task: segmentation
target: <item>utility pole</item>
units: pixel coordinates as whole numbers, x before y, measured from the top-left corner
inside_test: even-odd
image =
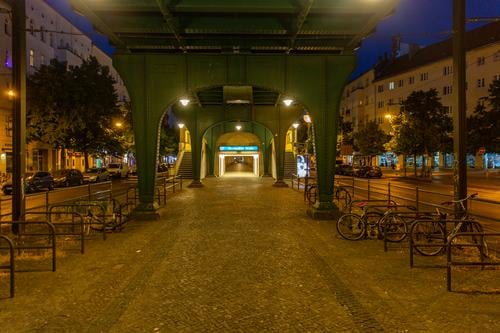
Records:
[[[12,182],[13,186],[12,207],[12,221],[18,221],[24,214],[25,210],[24,203],[24,182],[26,158],[25,146],[26,108],[26,7],[25,0],[16,0],[11,1],[12,15],[12,29],[13,81],[13,86],[15,93],[13,107],[13,173]],[[18,232],[18,225],[13,224],[13,232]]]
[[[453,125],[454,157],[454,196],[455,200],[464,199],[467,195],[467,175],[466,152],[466,137],[467,133],[466,124],[466,57],[465,34],[465,4],[466,0],[453,0],[453,96]]]

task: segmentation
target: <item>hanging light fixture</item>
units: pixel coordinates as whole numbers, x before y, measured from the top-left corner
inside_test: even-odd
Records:
[[[179,101],[181,105],[185,107],[186,106],[190,103],[190,99],[189,99],[185,97],[184,97],[179,100]]]
[[[294,101],[292,98],[287,97],[283,99],[283,104],[288,107],[292,105]]]

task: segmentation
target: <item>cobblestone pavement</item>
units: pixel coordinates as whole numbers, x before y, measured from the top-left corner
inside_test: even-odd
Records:
[[[446,292],[444,268],[423,268],[427,258],[416,258],[420,268],[409,269],[407,250],[398,245],[385,254],[380,242],[370,240],[350,242],[338,239],[333,221],[313,221],[306,216],[301,194],[291,189],[271,187],[272,179],[245,178],[214,179],[205,180],[205,188],[186,189],[170,198],[158,221],[130,223],[122,233],[110,234],[107,241],[97,238],[89,241],[86,255],[68,252],[60,253],[57,272],[17,273],[17,296],[12,299],[5,298],[5,275],[0,277],[0,290],[4,298],[0,299],[0,332],[343,332],[500,332],[500,294],[471,292],[476,289],[500,291],[500,271],[455,271],[454,287],[463,292]]]

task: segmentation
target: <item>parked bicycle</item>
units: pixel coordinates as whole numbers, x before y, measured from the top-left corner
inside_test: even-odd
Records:
[[[469,215],[468,208],[469,204],[468,201],[476,197],[479,194],[475,193],[462,199],[444,202],[440,205],[456,205],[458,208],[458,214],[456,214],[454,219],[450,218],[448,213],[440,211],[438,207],[435,214],[414,222],[411,235],[415,250],[422,255],[427,256],[434,256],[443,252],[448,241],[454,237],[457,233],[464,232],[483,232],[482,226],[473,216]],[[478,247],[482,253],[487,253],[487,246],[484,241],[480,241],[480,237],[471,237],[472,241],[478,244]],[[447,225],[450,221],[455,223],[452,230],[448,233]]]
[[[349,192],[344,187],[340,186],[334,186],[333,201],[334,203],[339,209],[341,211],[351,203],[351,196]],[[317,184],[309,184],[305,190],[305,197],[309,204],[314,204],[317,199]]]
[[[338,232],[341,237],[347,240],[359,240],[365,238],[377,239],[379,236],[378,224],[383,215],[381,212],[373,210],[373,207],[370,207],[367,202],[359,202],[355,204],[355,206],[362,209],[362,214],[360,215],[353,213],[344,214],[337,220],[336,227]]]

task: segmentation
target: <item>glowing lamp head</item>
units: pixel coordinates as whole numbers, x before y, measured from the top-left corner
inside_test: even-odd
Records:
[[[115,125],[117,128],[120,128],[124,125],[120,122],[116,122]]]
[[[390,120],[391,118],[392,120],[392,115],[391,114],[387,114],[386,113],[385,118]]]
[[[8,89],[6,93],[9,98],[14,98],[15,96],[16,95],[14,90],[12,89]]]
[[[283,99],[283,104],[288,107],[292,105],[294,101],[294,100],[290,98],[287,98]]]
[[[293,128],[297,129],[299,127],[299,123],[294,123],[292,124]]]
[[[178,126],[181,130],[183,128],[186,126],[182,123],[179,123]]]
[[[189,105],[190,101],[188,98],[181,98],[179,101],[181,105],[185,107],[185,106]]]
[[[242,126],[240,125],[236,125],[235,127],[237,131],[240,131],[242,128]]]

